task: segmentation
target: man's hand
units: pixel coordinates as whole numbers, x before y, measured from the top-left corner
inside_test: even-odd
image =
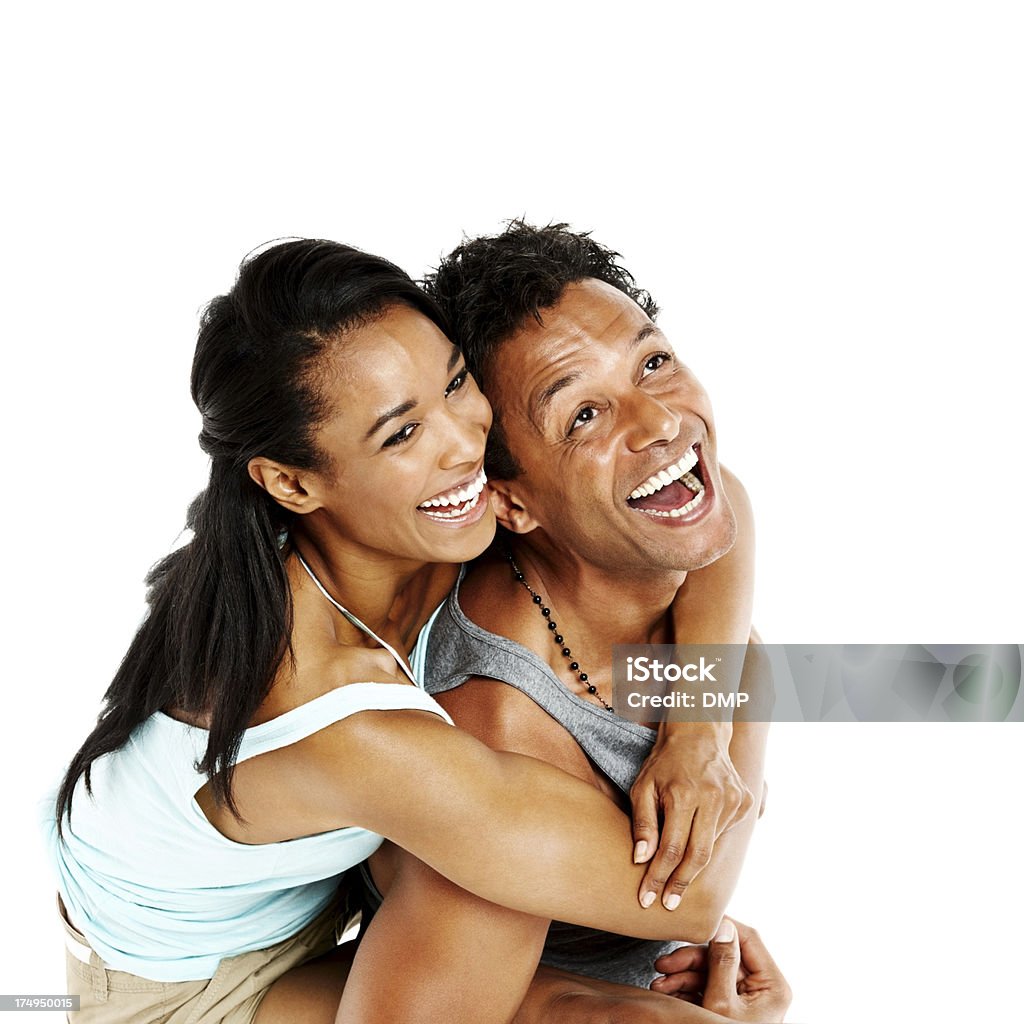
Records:
[[[755,799],[732,764],[728,749],[732,731],[732,722],[696,722],[692,723],[663,723],[656,741],[631,790],[635,863],[650,863],[639,890],[641,905],[650,906],[659,896],[668,910],[675,909],[692,881],[709,862],[717,838],[751,812]]]
[[[733,1020],[766,1024],[782,1021],[793,997],[788,984],[758,935],[752,928],[726,918],[709,946],[686,946],[658,959],[654,966],[665,974],[651,983],[652,990],[702,1005],[705,1009]]]

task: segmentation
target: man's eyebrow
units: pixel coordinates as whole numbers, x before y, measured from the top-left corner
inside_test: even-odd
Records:
[[[447,371],[450,372],[459,361],[463,354],[461,349],[453,345],[452,350],[447,365]]]
[[[537,395],[532,404],[531,417],[537,423],[556,394],[560,391],[584,377],[580,371],[575,371],[553,381]]]
[[[579,371],[575,371],[557,379],[541,391],[532,404],[532,417],[536,423],[540,418],[557,393],[582,378],[583,374]],[[630,340],[628,347],[631,351],[652,335],[662,333],[656,324],[651,323],[642,327],[635,337]]]
[[[629,349],[631,350],[637,347],[647,338],[654,334],[661,334],[660,330],[656,324],[650,323],[641,328],[635,337],[629,342]]]
[[[377,419],[364,436],[363,441],[368,440],[383,426],[390,420],[401,416],[415,408],[418,403],[414,399],[409,399],[387,411],[377,418]]]

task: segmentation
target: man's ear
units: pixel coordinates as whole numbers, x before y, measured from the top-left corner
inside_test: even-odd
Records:
[[[300,514],[306,514],[320,507],[321,503],[316,495],[306,488],[309,481],[303,472],[262,457],[249,460],[248,468],[249,476],[276,501],[290,511]]]
[[[488,479],[488,485],[491,490],[491,502],[498,522],[510,532],[518,534],[526,534],[537,528],[539,524],[530,514],[515,480],[509,481]]]

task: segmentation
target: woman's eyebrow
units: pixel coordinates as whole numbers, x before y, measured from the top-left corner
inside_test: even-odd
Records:
[[[368,440],[382,427],[389,421],[403,415],[415,408],[418,403],[413,399],[409,399],[404,402],[381,414],[364,436],[363,441]]]
[[[416,399],[407,399],[407,400],[381,414],[366,433],[363,440],[368,440],[390,420],[401,416],[415,408],[418,403]],[[463,353],[459,348],[453,345],[446,368],[446,372],[450,372],[462,357]]]

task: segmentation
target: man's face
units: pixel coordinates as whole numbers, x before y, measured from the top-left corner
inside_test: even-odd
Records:
[[[503,426],[509,449],[524,471],[509,487],[528,514],[527,525],[539,526],[557,547],[601,568],[628,573],[653,569],[684,571],[704,566],[726,552],[735,540],[735,521],[721,482],[712,414],[707,394],[690,371],[677,359],[666,338],[635,302],[614,287],[592,278],[568,286],[557,305],[543,312],[543,325],[531,321],[499,348],[490,373],[492,401]]]

